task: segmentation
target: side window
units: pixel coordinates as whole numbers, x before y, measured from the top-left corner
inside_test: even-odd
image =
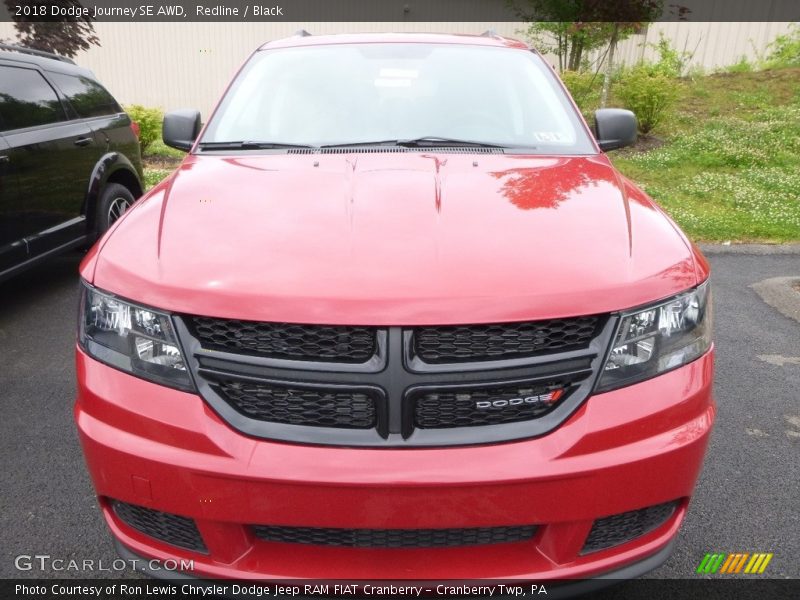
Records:
[[[32,69],[4,66],[0,66],[0,114],[2,118],[3,130],[9,130],[49,124],[65,120],[66,116],[62,105],[55,91],[38,71]]]
[[[67,98],[79,117],[85,118],[115,114],[123,111],[108,91],[98,83],[86,77],[49,72],[49,75],[54,83]]]

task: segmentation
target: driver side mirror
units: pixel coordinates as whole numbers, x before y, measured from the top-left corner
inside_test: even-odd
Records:
[[[615,108],[608,108],[595,111],[595,136],[601,150],[605,151],[633,145],[637,140],[637,131],[638,125],[634,113],[628,110]]]
[[[185,151],[189,151],[193,145],[201,129],[201,116],[199,111],[192,109],[179,109],[168,113],[163,117],[162,137],[165,144],[170,147]]]

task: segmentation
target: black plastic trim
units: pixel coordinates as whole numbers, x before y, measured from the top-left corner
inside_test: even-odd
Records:
[[[670,558],[677,542],[677,537],[673,537],[670,541],[654,553],[615,570],[602,572],[589,579],[560,580],[547,587],[547,598],[552,599],[572,598],[595,592],[623,581],[637,578],[652,571],[661,566]],[[216,581],[205,579],[183,571],[169,571],[162,568],[153,568],[151,559],[132,550],[126,546],[117,538],[113,536],[113,543],[118,556],[129,563],[133,569],[155,579],[188,582],[208,590],[209,595],[216,594],[219,587]],[[508,579],[510,583],[518,584],[519,580]],[[223,594],[223,597],[234,598],[233,596]],[[409,581],[429,581],[427,580],[407,580]],[[491,581],[502,581],[502,579],[496,579]],[[241,594],[234,597],[240,599]]]
[[[82,235],[74,240],[36,255],[30,256],[24,260],[15,264],[4,271],[0,271],[0,282],[12,277],[50,258],[74,248],[84,245],[88,239],[88,235]]]

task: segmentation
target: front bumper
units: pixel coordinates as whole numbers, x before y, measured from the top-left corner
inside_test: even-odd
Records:
[[[713,351],[684,367],[642,383],[589,398],[562,426],[542,438],[499,444],[450,448],[364,449],[300,445],[249,438],[229,428],[199,396],[155,385],[112,369],[77,351],[78,389],[75,415],[86,459],[106,521],[119,542],[136,555],[163,560],[193,559],[193,576],[213,578],[316,579],[513,579],[545,580],[596,577],[663,554],[678,531],[702,463],[715,412],[711,391]],[[308,527],[400,529],[485,527],[536,524],[537,532],[529,541],[495,545],[416,549],[352,548],[266,542],[256,538],[250,524]],[[209,552],[201,554],[165,544],[126,525],[111,508],[109,498],[194,519]],[[680,501],[672,516],[655,529],[610,549],[581,553],[595,519],[672,501]]]

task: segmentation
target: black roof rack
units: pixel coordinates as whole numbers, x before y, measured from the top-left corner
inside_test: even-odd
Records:
[[[298,29],[294,34],[294,36],[305,37],[311,36],[312,34],[307,31],[308,30],[302,29]]]
[[[6,50],[11,51],[57,60],[74,65],[76,64],[72,59],[52,53],[44,51],[33,49],[18,45],[0,43],[0,50]]]

